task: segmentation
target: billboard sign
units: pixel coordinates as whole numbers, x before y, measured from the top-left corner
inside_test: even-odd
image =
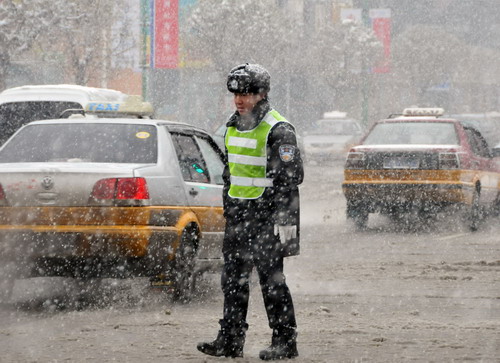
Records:
[[[179,0],[151,0],[152,7],[151,38],[151,68],[174,69],[178,67],[179,49]]]
[[[390,54],[391,32],[391,9],[370,9],[369,14],[370,20],[371,18],[372,28],[375,34],[382,44],[383,48],[383,59],[371,70],[375,73],[388,73],[390,70]]]

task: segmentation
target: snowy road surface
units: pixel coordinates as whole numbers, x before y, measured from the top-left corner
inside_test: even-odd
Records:
[[[309,166],[302,192],[302,255],[286,260],[285,271],[294,299],[299,327],[298,343],[300,356],[295,362],[500,362],[500,219],[491,219],[476,233],[469,233],[454,216],[445,216],[438,223],[422,226],[409,221],[396,226],[384,217],[370,217],[367,231],[357,232],[345,222],[343,197],[340,191],[341,168],[328,169]],[[191,304],[176,304],[162,293],[148,290],[146,280],[105,280],[101,287],[92,292],[97,301],[90,301],[78,292],[74,282],[61,279],[36,279],[16,282],[14,304],[0,308],[0,362],[219,362],[227,359],[204,356],[196,350],[196,342],[215,338],[222,309],[222,298],[218,284],[218,275],[205,275],[198,285],[199,296]],[[258,362],[258,351],[269,344],[270,334],[257,281],[253,279],[245,357],[236,361]]]

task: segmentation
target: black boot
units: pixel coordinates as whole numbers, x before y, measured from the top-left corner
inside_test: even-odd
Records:
[[[297,343],[296,345],[297,331],[293,328],[284,328],[280,329],[274,329],[273,331],[272,342],[270,346],[259,353],[260,359],[265,360],[273,360],[289,358],[294,358],[298,356]]]
[[[235,358],[238,357],[243,357],[243,347],[245,342],[246,330],[248,329],[248,325],[244,324],[238,327],[229,327],[222,319],[220,322],[221,328],[216,339],[211,342],[204,342],[198,343],[197,348],[202,353],[213,356],[222,356]]]

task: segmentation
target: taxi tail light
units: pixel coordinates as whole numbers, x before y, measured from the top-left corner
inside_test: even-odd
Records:
[[[460,161],[457,153],[449,152],[445,153],[439,153],[439,168],[442,169],[459,169],[460,167]]]
[[[364,153],[360,152],[349,152],[347,155],[345,164],[345,168],[348,169],[362,169],[364,166]]]
[[[116,199],[149,199],[149,193],[146,181],[144,178],[119,178],[117,181],[117,186]]]
[[[115,178],[113,179],[104,179],[100,180],[95,184],[93,188],[92,195],[93,198],[102,200],[103,199],[114,199],[117,179]]]
[[[149,193],[146,181],[144,178],[110,178],[106,179],[101,179],[93,186],[92,197],[99,200],[107,200],[111,199],[122,200],[140,200],[149,199]]]

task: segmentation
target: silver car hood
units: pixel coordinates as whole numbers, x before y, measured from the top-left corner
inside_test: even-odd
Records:
[[[9,206],[87,206],[95,183],[100,179],[116,177],[133,177],[137,169],[146,165],[142,164],[111,164],[105,163],[61,162],[45,163],[30,163],[0,164],[0,184],[4,191]]]

